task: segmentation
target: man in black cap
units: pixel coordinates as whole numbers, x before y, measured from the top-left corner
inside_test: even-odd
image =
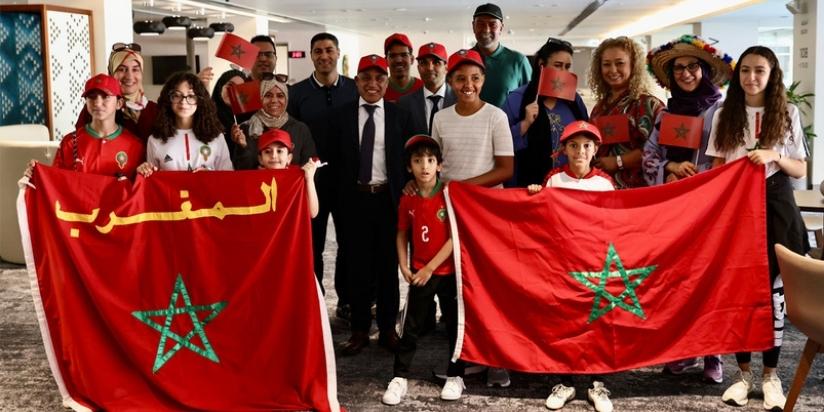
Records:
[[[500,45],[500,38],[504,26],[503,21],[503,14],[500,7],[490,2],[477,7],[473,16],[473,30],[477,43],[473,49],[479,52],[483,59],[486,70],[486,79],[480,95],[481,99],[498,107],[502,107],[509,92],[529,82],[531,75],[531,67],[527,59],[523,54]]]

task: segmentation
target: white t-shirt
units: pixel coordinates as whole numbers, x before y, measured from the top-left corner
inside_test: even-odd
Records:
[[[754,148],[757,142],[755,132],[757,116],[763,119],[764,107],[754,107],[746,106],[748,129],[744,135],[744,145],[730,151],[720,152],[716,149],[715,142],[720,114],[723,109],[719,109],[715,114],[706,153],[707,156],[722,158],[728,163],[747,156],[748,150]],[[797,108],[793,104],[788,104],[788,111],[791,121],[791,129],[783,140],[770,149],[782,154],[781,156],[799,160],[803,160],[807,157],[803,141],[805,137],[801,125],[800,116]],[[770,177],[781,169],[776,162],[770,162],[765,165],[766,169],[766,177]]]
[[[610,191],[615,190],[612,178],[601,170],[593,167],[590,172],[585,176],[581,178],[574,176],[570,170],[569,165],[565,165],[562,167],[554,169],[547,175],[545,182],[545,186],[555,188],[563,188],[587,191]]]
[[[175,135],[170,137],[165,144],[160,139],[150,136],[147,142],[147,162],[155,166],[160,170],[175,171],[195,170],[199,167],[205,167],[210,170],[233,170],[229,152],[226,142],[222,133],[207,144],[197,139],[191,129],[177,129]]]
[[[445,180],[464,180],[481,175],[494,169],[494,156],[514,156],[512,139],[506,115],[502,110],[486,102],[481,109],[469,116],[461,116],[456,111],[456,105],[448,107],[437,112],[434,117],[432,131],[432,136],[441,146],[443,157],[443,168],[442,175]]]

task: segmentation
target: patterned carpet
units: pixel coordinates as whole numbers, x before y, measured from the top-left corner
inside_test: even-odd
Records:
[[[338,385],[340,402],[351,411],[545,411],[544,401],[556,379],[545,375],[512,374],[512,386],[506,389],[487,389],[482,374],[466,377],[467,388],[462,399],[451,404],[438,399],[441,383],[433,379],[431,371],[440,366],[446,352],[446,335],[441,325],[437,331],[423,339],[419,353],[416,357],[408,394],[401,405],[392,408],[381,405],[380,398],[391,376],[392,355],[373,344],[355,358],[338,358]],[[33,307],[27,274],[21,267],[0,262],[0,411],[62,411],[61,400],[47,363]],[[762,411],[760,389],[747,407],[734,408],[722,404],[719,397],[727,385],[708,385],[700,382],[700,372],[680,376],[662,375],[658,366],[608,376],[607,382],[616,411],[724,411],[737,412]],[[797,411],[824,412],[824,356],[819,356],[800,398]],[[790,325],[787,331],[782,352],[780,375],[787,391],[806,338]],[[327,273],[324,284],[328,292],[327,305],[332,316],[332,326],[335,342],[342,342],[348,337],[348,325],[334,317],[336,298],[330,279],[332,273]],[[594,410],[587,402],[583,382],[578,382],[578,396],[562,410],[568,412]],[[727,383],[734,372],[734,357],[724,356]],[[330,245],[327,255],[328,268],[333,267],[334,245]],[[754,365],[760,364],[759,355],[754,356]]]

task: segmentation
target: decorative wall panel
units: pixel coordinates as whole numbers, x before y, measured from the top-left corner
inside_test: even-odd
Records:
[[[91,51],[93,47],[92,19],[90,11],[49,5],[2,5],[0,9],[0,125],[22,124],[26,123],[43,124],[49,127],[52,137],[58,139],[72,131],[80,111],[84,109],[84,102],[80,95],[86,80],[92,76],[93,61]]]
[[[47,10],[48,26],[51,93],[51,114],[52,134],[57,140],[74,130],[74,125],[81,110],[84,110],[84,101],[81,96],[86,80],[92,77],[91,69],[90,20],[88,15]]]
[[[45,105],[44,64],[41,35],[42,23],[41,14],[36,12],[1,12],[0,17],[0,125],[28,123],[35,124],[46,124],[47,114]]]

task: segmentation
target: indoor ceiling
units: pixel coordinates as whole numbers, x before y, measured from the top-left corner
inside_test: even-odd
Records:
[[[483,0],[419,0],[413,3],[406,0],[268,0],[202,0],[198,1],[154,0],[134,0],[135,19],[158,19],[160,15],[178,14],[196,18],[208,18],[210,22],[220,20],[226,11],[217,11],[212,8],[225,8],[230,13],[251,13],[271,16],[270,27],[280,30],[288,30],[288,24],[314,24],[325,26],[331,31],[338,29],[367,34],[397,31],[410,33],[469,32],[472,12]],[[589,5],[601,5],[579,24],[563,36],[574,43],[582,43],[602,38],[609,32],[657,11],[671,7],[681,1],[631,0],[596,0],[574,1],[552,0],[497,0],[505,15],[505,29],[509,36],[534,36],[559,35]],[[758,20],[760,27],[792,27],[791,15],[784,6],[787,0],[767,0],[715,16],[714,19],[728,19],[733,24],[738,19]]]

